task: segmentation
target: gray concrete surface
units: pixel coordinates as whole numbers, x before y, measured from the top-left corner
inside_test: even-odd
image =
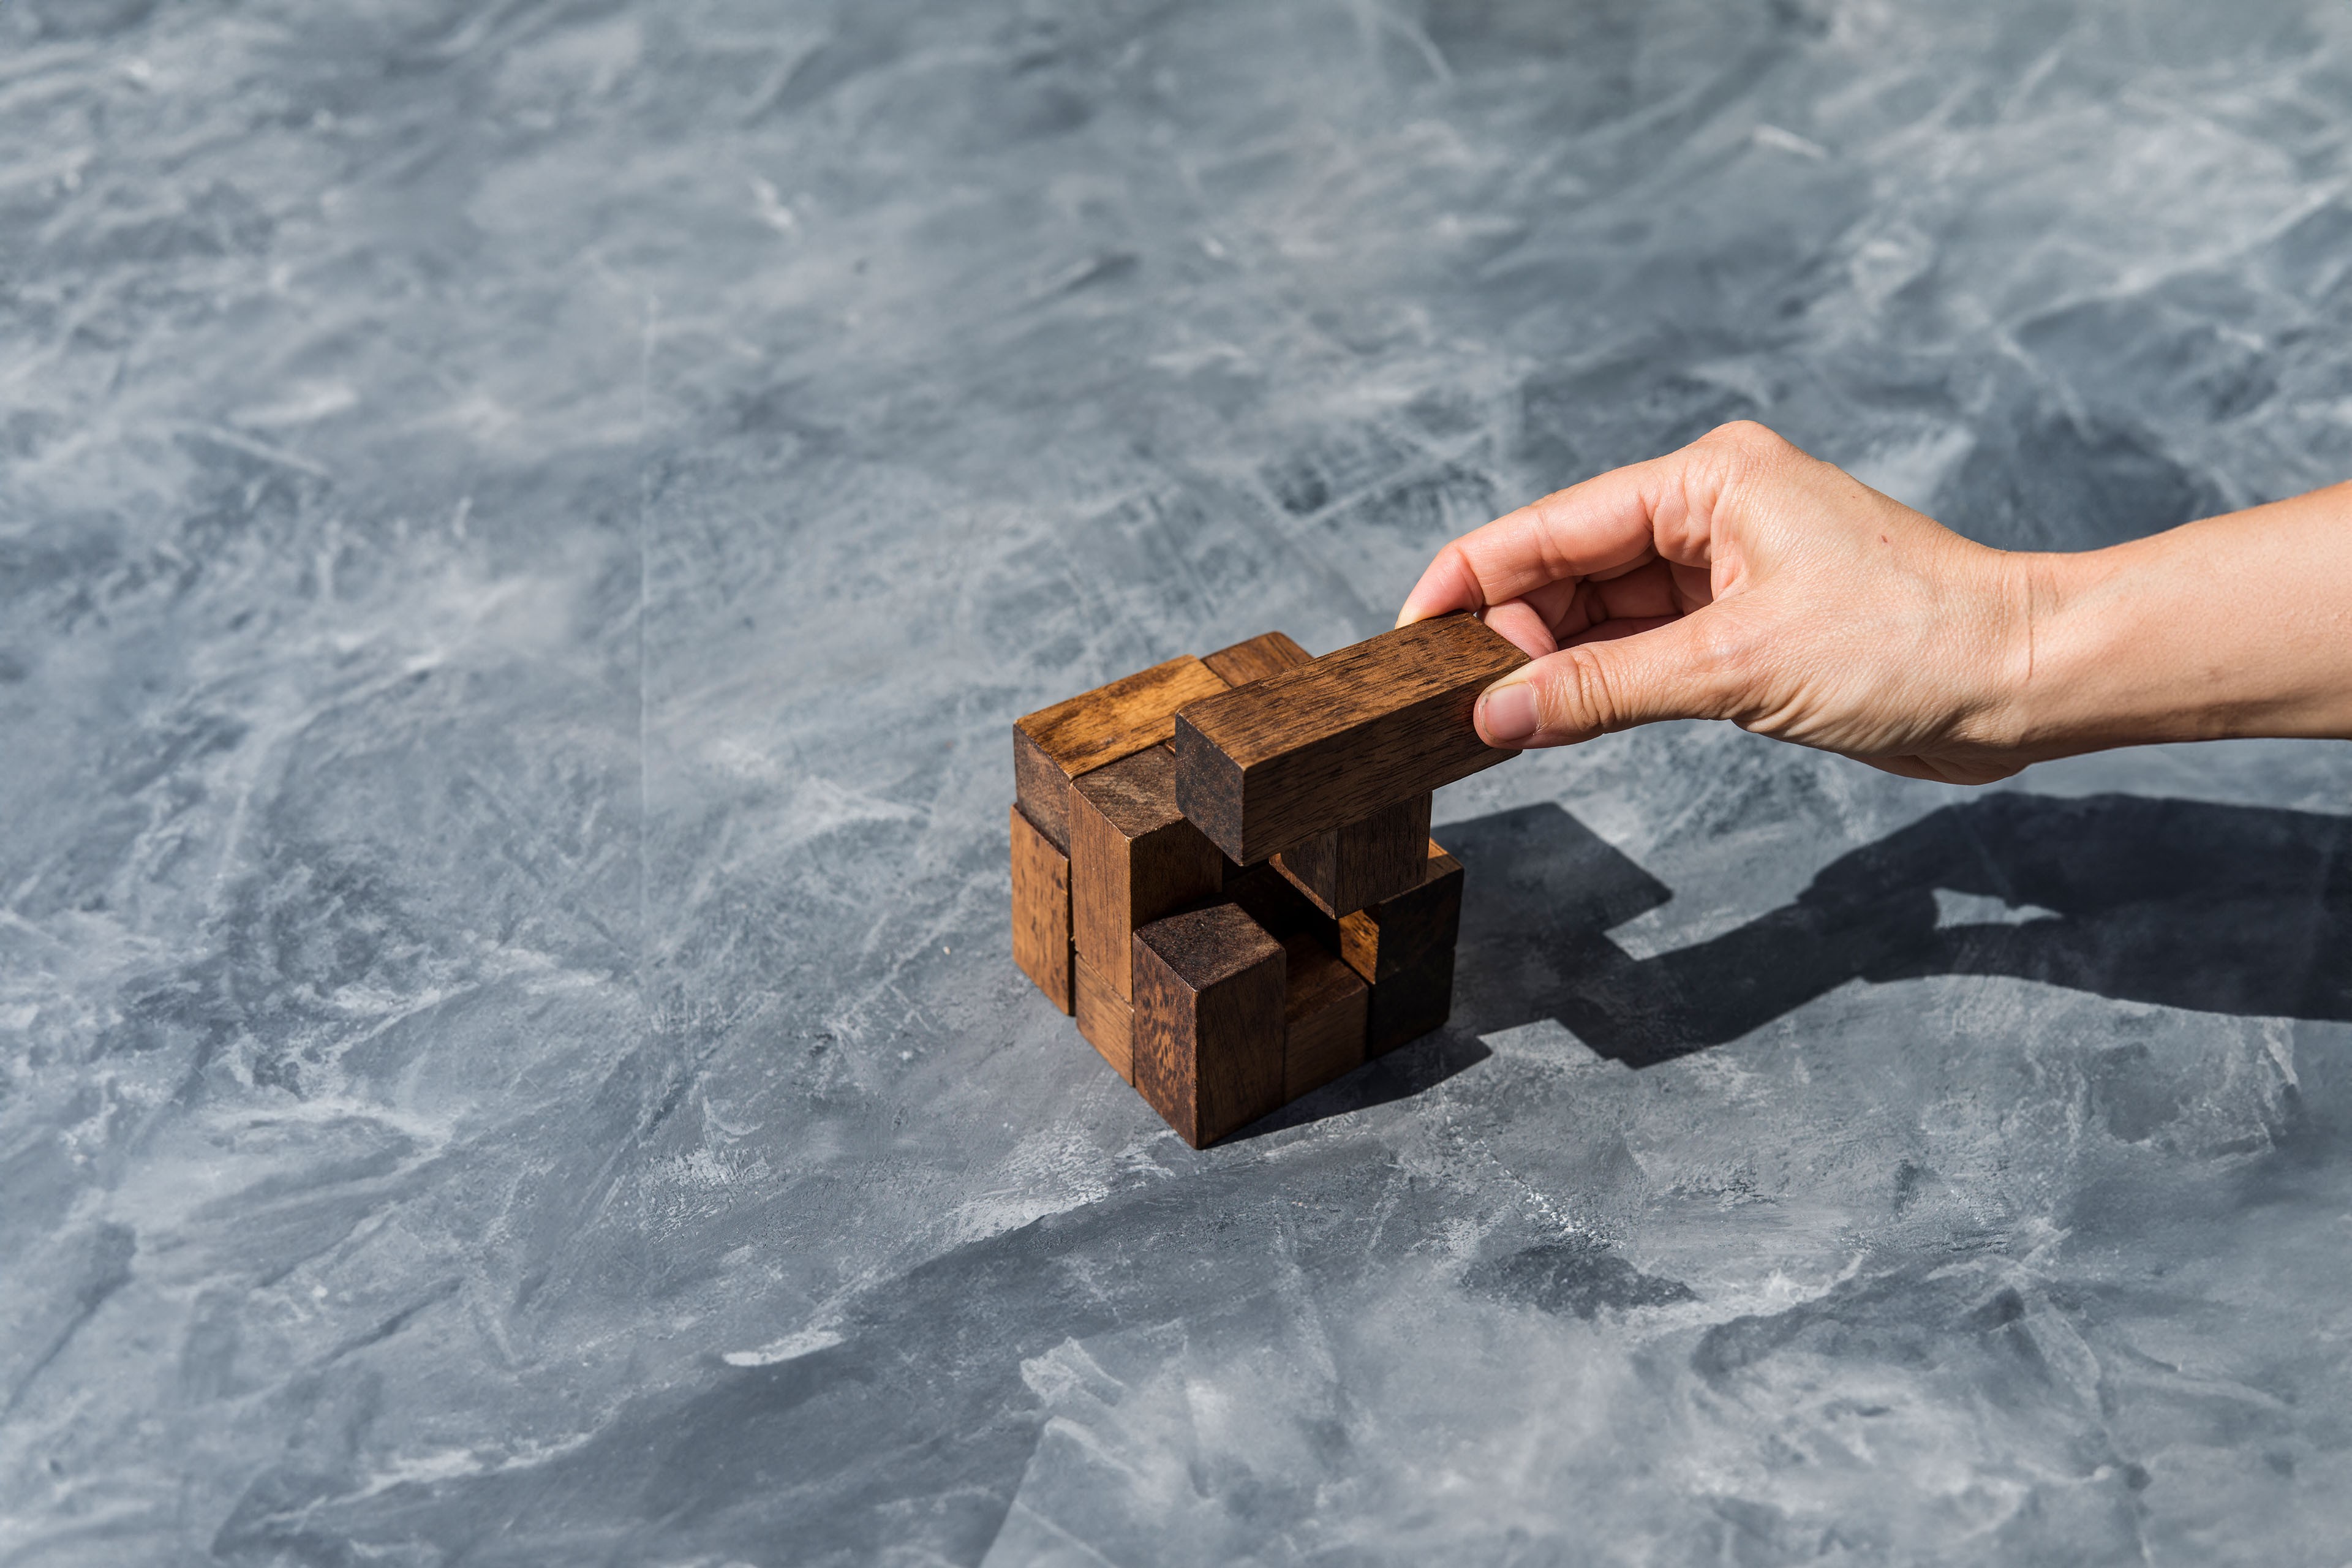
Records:
[[[2346,746],[2245,743],[2085,759],[1978,795],[1909,784],[1717,728],[1670,727],[1514,763],[1445,793],[1438,822],[1471,871],[1458,1016],[1447,1032],[1204,1155],[1185,1151],[1012,971],[1005,926],[1009,719],[1139,665],[1280,626],[1319,651],[1379,629],[1434,545],[1517,500],[1750,415],[1988,541],[2084,547],[2352,473],[2352,15],[2334,0],[1093,3],[229,4],[16,0],[0,13],[0,1552],[7,1564],[2342,1563],[2352,1554],[2352,876]]]

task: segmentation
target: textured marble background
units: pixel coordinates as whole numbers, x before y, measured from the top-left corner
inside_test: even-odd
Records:
[[[14,1564],[2345,1563],[2352,1506],[2352,747],[2261,743],[2112,753],[1977,795],[1906,783],[1720,728],[1667,727],[1515,762],[1441,795],[1438,833],[1471,870],[1455,1023],[1221,1150],[1187,1152],[1011,969],[1005,917],[1009,719],[1135,667],[1279,626],[1321,651],[1379,629],[1438,542],[1523,499],[1748,415],[1990,542],[2084,547],[2352,475],[2352,13],[2337,0],[1515,0],[183,3],[0,3],[0,1562]]]

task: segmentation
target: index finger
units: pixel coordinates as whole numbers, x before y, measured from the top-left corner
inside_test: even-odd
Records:
[[[1678,565],[1706,565],[1710,549],[1706,499],[1717,487],[1686,448],[1665,457],[1622,468],[1551,494],[1459,537],[1443,547],[1408,595],[1397,620],[1399,626],[1458,610],[1480,611],[1516,600],[1551,584],[1619,573],[1637,565],[1653,552]]]

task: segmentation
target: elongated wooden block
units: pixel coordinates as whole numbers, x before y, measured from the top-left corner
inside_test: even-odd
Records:
[[[1185,655],[1019,719],[1013,726],[1014,773],[1017,802],[1039,831],[1065,855],[1070,850],[1068,818],[1071,782],[1077,776],[1171,739],[1175,712],[1195,700],[1223,691],[1227,685],[1199,659]]]
[[[1504,761],[1516,753],[1488,747],[1477,737],[1471,717],[1477,695],[1491,682],[1528,661],[1524,654],[1470,616],[1454,615],[1408,626],[1239,688],[1192,701],[1176,716],[1177,799],[1182,810],[1232,860],[1250,866],[1307,838]]]
[[[1378,812],[1370,817],[1318,835],[1276,857],[1275,862],[1324,913],[1335,918],[1414,886],[1420,878],[1423,842],[1428,836],[1430,798],[1425,795]],[[1275,630],[1203,657],[1203,662],[1230,686],[1242,686],[1311,662],[1311,656],[1287,635]]]
[[[1016,964],[1063,1013],[1069,1014],[1074,1006],[1072,967],[1072,910],[1069,858],[1045,839],[1015,805],[1011,810],[1012,946]]]
[[[1234,903],[1220,902],[1159,921],[1138,931],[1133,939],[1134,1000],[1132,1047],[1135,1087],[1189,1145],[1197,1149],[1277,1108],[1284,1100],[1286,1016],[1285,950]]]
[[[1361,1064],[1366,1058],[1370,989],[1353,969],[1308,933],[1301,932],[1283,942],[1286,967],[1286,1028],[1282,1100],[1287,1102],[1323,1086]]]
[[[1311,661],[1311,656],[1288,635],[1274,630],[1202,657],[1202,662],[1229,687],[1239,687]]]
[[[1442,1026],[1449,1015],[1464,879],[1461,864],[1431,840],[1420,887],[1339,921],[1339,952],[1351,969],[1370,984],[1366,1052],[1376,1057]]]
[[[1422,880],[1433,801],[1426,792],[1384,808],[1367,818],[1315,836],[1273,857],[1272,863],[1326,914],[1339,918],[1416,888]]]
[[[1130,937],[1136,930],[1189,903],[1216,897],[1222,889],[1225,864],[1216,847],[1175,809],[1172,757],[1165,747],[1155,746],[1081,775],[1074,786],[1070,813],[1073,927],[1077,951],[1122,998],[1132,998]]]
[[[1132,1058],[1132,1008],[1083,957],[1074,959],[1076,1013],[1076,1025],[1080,1033],[1127,1082],[1134,1083]]]

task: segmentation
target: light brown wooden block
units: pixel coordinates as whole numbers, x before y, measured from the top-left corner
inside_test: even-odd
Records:
[[[1073,1011],[1071,882],[1069,860],[1028,821],[1017,805],[1011,809],[1012,946],[1015,963],[1063,1013]]]
[[[1132,1043],[1132,1007],[1081,956],[1074,959],[1076,1026],[1081,1034],[1127,1082],[1133,1084]]]
[[[1203,657],[1202,662],[1230,687],[1239,687],[1311,661],[1311,658],[1300,645],[1280,631],[1271,631]]]
[[[1354,970],[1309,934],[1302,931],[1283,942],[1286,965],[1286,1030],[1282,1099],[1286,1102],[1310,1092],[1360,1065],[1365,1059],[1370,990]]]
[[[1132,1038],[1135,1087],[1191,1147],[1202,1147],[1276,1109],[1283,1102],[1286,1021],[1286,961],[1284,949],[1235,904],[1221,902],[1145,925],[1133,938],[1135,987]]]
[[[1083,773],[1171,739],[1175,712],[1192,700],[1223,691],[1227,686],[1198,658],[1185,655],[1019,719],[1013,729],[1017,802],[1039,831],[1066,855],[1070,849],[1068,816],[1071,781]]]
[[[1275,856],[1272,863],[1326,914],[1339,918],[1412,889],[1422,882],[1433,801],[1426,792],[1384,808],[1367,818],[1315,836]]]
[[[1174,806],[1172,755],[1163,747],[1155,746],[1082,775],[1074,785],[1070,812],[1073,928],[1078,952],[1123,999],[1132,997],[1130,936],[1138,929],[1185,905],[1220,894],[1225,863],[1217,850]]]
[[[1507,760],[1515,752],[1486,747],[1470,719],[1478,694],[1494,680],[1526,663],[1526,655],[1468,615],[1453,615],[1405,626],[1287,670],[1189,704],[1176,717],[1177,796],[1183,812],[1234,861],[1250,866],[1309,837]]]
[[[1431,840],[1420,887],[1339,921],[1340,955],[1371,986],[1367,1030],[1367,1053],[1376,1057],[1442,1026],[1449,1015],[1464,878],[1461,864]]]

